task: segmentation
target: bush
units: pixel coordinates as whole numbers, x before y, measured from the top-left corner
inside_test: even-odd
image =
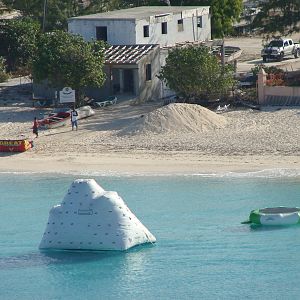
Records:
[[[214,100],[228,95],[235,83],[231,66],[227,65],[223,67],[216,56],[210,53],[209,48],[202,46],[198,47],[192,46],[181,48],[175,48],[170,51],[166,61],[166,65],[162,67],[159,78],[168,85],[170,89],[174,90],[178,95],[188,99],[188,102],[197,102],[200,100]]]
[[[0,57],[0,82],[4,82],[8,80],[9,76],[6,72],[5,59],[2,57]]]
[[[275,66],[272,66],[268,67],[263,64],[259,64],[261,65],[257,65],[251,69],[252,72],[256,79],[257,80],[259,70],[260,72],[261,68],[263,68],[267,75],[267,80],[266,84],[269,86],[281,86],[286,85],[286,80],[284,70]]]

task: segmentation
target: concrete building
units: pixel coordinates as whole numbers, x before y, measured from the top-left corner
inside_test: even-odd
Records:
[[[196,7],[192,6],[144,6],[96,14],[70,18],[68,22],[68,28],[69,32],[83,36],[86,41],[97,40],[103,40],[112,45],[154,44],[158,44],[161,46],[172,46],[179,42],[193,41],[205,41],[211,39],[210,8],[209,6]]]
[[[86,87],[85,91],[85,95],[99,101],[103,101],[107,99],[111,96],[115,96],[119,98],[130,99],[134,99],[138,102],[145,102],[151,100],[160,99],[162,96],[162,83],[157,76],[159,74],[161,66],[160,61],[160,52],[159,45],[147,44],[149,45],[114,45],[105,50],[105,58],[104,71],[106,75],[106,80],[104,84],[101,88]],[[34,96],[36,100],[41,100],[46,105],[50,105],[54,103],[56,98],[56,92],[63,88],[52,88],[45,84],[33,84],[33,90]]]
[[[106,97],[110,95],[120,95],[127,94],[140,101],[146,101],[152,99],[158,99],[173,93],[157,78],[162,65],[164,65],[167,52],[162,49],[164,47],[171,47],[179,43],[206,41],[211,39],[210,6],[197,7],[191,6],[146,6],[101,13],[71,18],[68,21],[68,29],[71,33],[81,35],[86,41],[97,40],[103,40],[113,46],[106,54],[105,71],[107,75],[107,79],[104,86],[100,90],[95,90],[92,94],[93,98]],[[133,57],[135,52],[139,52],[143,55],[138,59],[133,60],[129,63],[128,57]],[[110,57],[110,52],[114,53],[113,57]]]
[[[162,50],[163,47],[171,47],[179,43],[206,41],[211,40],[210,6],[197,7],[191,6],[145,6],[71,18],[68,21],[68,29],[70,33],[81,35],[86,41],[99,40],[103,40],[112,46],[105,54],[105,71],[107,75],[107,80],[102,88],[93,91],[89,89],[90,95],[96,99],[103,98],[113,95],[117,96],[126,95],[131,96],[139,101],[147,101],[153,99],[158,99],[170,94],[167,88],[157,77],[160,71],[162,65],[164,65],[167,52]]]
[[[159,46],[157,45],[147,44],[149,45],[114,45],[108,48],[105,52],[105,62],[104,69],[107,79],[104,85],[99,89],[87,89],[86,93],[88,96],[101,101],[112,95],[124,95],[129,97],[138,101],[147,101],[161,98],[161,82],[157,76],[160,70],[160,55]]]

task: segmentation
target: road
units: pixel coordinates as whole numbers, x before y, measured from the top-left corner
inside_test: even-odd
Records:
[[[291,71],[300,70],[300,58],[296,59],[292,58],[287,58],[280,62],[274,61],[269,61],[264,64],[260,55],[261,51],[265,42],[263,37],[237,37],[235,38],[229,38],[225,39],[225,46],[232,46],[239,47],[243,52],[238,62],[237,69],[237,73],[244,73],[250,71],[254,66],[259,64],[263,64],[267,66],[277,66],[281,68],[286,71]],[[300,39],[300,34],[298,33],[285,38],[292,38],[297,43]]]
[[[258,59],[247,61],[242,62],[238,62],[237,68],[237,72],[240,73],[244,73],[250,71],[255,65],[259,65],[263,64],[266,66],[275,66],[284,70],[285,71],[293,71],[300,70],[300,58],[294,59],[296,58],[287,58],[280,62],[276,61],[269,61],[265,63],[264,63],[262,59]]]

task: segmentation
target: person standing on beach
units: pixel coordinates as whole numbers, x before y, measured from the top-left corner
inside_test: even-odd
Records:
[[[36,116],[34,119],[32,130],[33,128],[33,134],[37,135],[36,136],[37,139],[38,137],[38,129],[39,125]]]
[[[74,107],[71,113],[71,119],[72,129],[73,131],[75,126],[77,131],[78,128],[78,124],[77,121],[78,117],[78,113],[75,109],[75,107]]]

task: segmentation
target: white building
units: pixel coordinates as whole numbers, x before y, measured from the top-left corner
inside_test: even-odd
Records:
[[[162,98],[175,93],[167,88],[158,78],[161,68],[165,63],[165,59],[168,54],[168,49],[178,43],[206,41],[211,40],[211,22],[209,6],[145,6],[76,17],[68,19],[68,29],[70,33],[81,35],[86,41],[103,40],[112,46],[105,53],[105,64],[104,68],[107,79],[104,85],[99,89],[88,89],[86,94],[96,99],[113,95],[119,96],[128,95],[140,101],[145,101]]]
[[[103,40],[112,45],[154,44],[158,44],[161,46],[171,46],[179,42],[207,41],[211,39],[210,11],[209,6],[196,7],[190,6],[144,6],[96,14],[70,18],[68,22],[68,28],[69,32],[83,36],[86,41],[97,40]]]

